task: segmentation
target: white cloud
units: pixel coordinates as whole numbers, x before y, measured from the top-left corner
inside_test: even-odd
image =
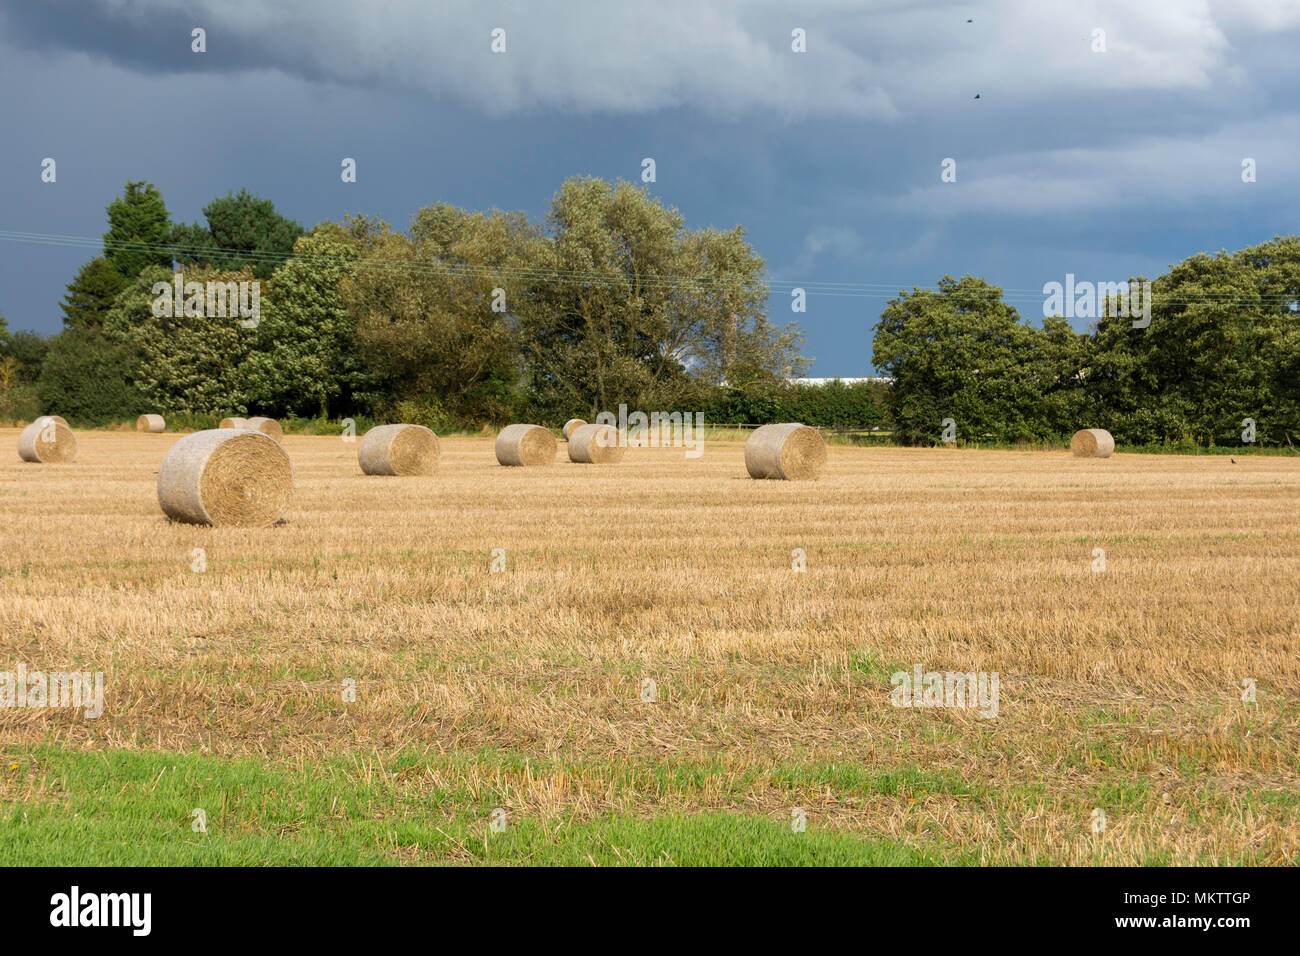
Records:
[[[1204,136],[1146,137],[1136,141],[1096,147],[1009,153],[985,160],[959,161],[957,183],[940,183],[936,161],[933,185],[920,186],[888,202],[896,210],[938,217],[977,212],[1031,216],[1077,212],[1089,213],[1168,205],[1209,207],[1226,203],[1251,203],[1259,190],[1274,193],[1279,183],[1295,181],[1300,175],[1300,159],[1294,153],[1294,143],[1300,140],[1300,117],[1279,117],[1268,120],[1232,124]],[[1257,183],[1243,183],[1241,163],[1247,157],[1257,161]]]

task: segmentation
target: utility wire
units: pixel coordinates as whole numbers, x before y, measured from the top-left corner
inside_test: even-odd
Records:
[[[279,266],[293,260],[342,268],[432,277],[451,276],[497,280],[542,281],[611,286],[637,285],[648,290],[689,290],[695,292],[735,292],[765,280],[746,282],[709,275],[636,275],[616,269],[608,271],[563,270],[521,266],[481,265],[412,255],[404,257],[307,255],[262,251],[229,250],[215,247],[127,241],[8,230],[0,230],[0,240],[40,245],[171,256],[175,260],[193,259],[213,263],[219,269],[221,262]],[[787,293],[800,288],[809,296],[881,299],[907,294],[907,283],[842,282],[819,280],[786,280],[766,279],[768,289]],[[1188,298],[1182,288],[1177,299],[1161,293],[1160,300],[1165,305],[1248,305],[1294,311],[1298,306],[1295,292],[1203,292]],[[982,296],[1011,303],[1042,303],[1046,294],[1040,289],[995,287],[962,291],[962,296]],[[931,293],[936,290],[911,285]]]

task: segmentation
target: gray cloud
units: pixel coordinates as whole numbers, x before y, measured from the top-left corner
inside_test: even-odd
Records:
[[[462,102],[495,115],[542,108],[629,114],[684,106],[722,117],[760,110],[780,117],[839,116],[888,121],[907,111],[966,99],[975,92],[1020,102],[1039,101],[1073,91],[1206,89],[1218,81],[1240,83],[1246,66],[1235,59],[1233,40],[1297,26],[1296,4],[1258,0],[1209,3],[1180,0],[1080,0],[1067,6],[1028,0],[1005,0],[972,8],[975,23],[965,23],[967,8],[951,4],[809,0],[797,5],[766,0],[659,0],[652,4],[393,1],[380,8],[351,0],[283,0],[274,4],[212,0],[184,3],[173,0],[47,0],[5,4],[6,28],[29,47],[91,52],[143,71],[275,69],[313,81],[370,85]],[[190,53],[190,29],[207,29],[208,53]],[[493,27],[506,29],[507,51],[494,56],[488,47]],[[791,52],[791,30],[806,29],[808,53]],[[1092,30],[1106,30],[1107,53],[1091,52]]]
[[[1261,189],[1271,192],[1283,184],[1300,181],[1300,164],[1293,147],[1300,139],[1300,117],[1288,116],[1230,124],[1207,134],[1136,138],[1092,147],[1008,153],[958,164],[957,183],[939,183],[938,162],[934,166],[933,182],[906,192],[890,202],[899,211],[938,217],[976,213],[992,213],[1036,217],[1066,213],[1094,213],[1106,210],[1153,209],[1170,206],[1207,208],[1252,203]],[[1242,181],[1242,161],[1255,160],[1256,182]]]
[[[1149,0],[1133,11],[1125,1],[955,3],[662,1],[652,6],[567,2],[346,4],[335,2],[92,2],[0,0],[0,86],[18,94],[0,97],[0,217],[3,228],[94,237],[104,230],[104,207],[128,178],[157,182],[175,219],[193,220],[211,197],[247,186],[307,225],[360,209],[404,226],[413,210],[442,199],[470,208],[518,208],[540,219],[553,191],[570,174],[636,179],[643,155],[657,158],[659,178],[651,193],[681,209],[690,227],[743,225],[780,282],[857,284],[858,296],[811,295],[807,314],[793,316],[779,296],[770,304],[774,321],[799,320],[821,375],[864,373],[879,307],[899,288],[932,284],[945,273],[982,275],[1026,300],[1016,304],[1036,315],[1043,283],[1071,272],[1094,279],[1153,273],[1195,251],[1242,247],[1295,229],[1297,43],[1300,3]],[[0,309],[15,327],[58,328],[58,301],[86,250],[6,242],[0,261]],[[359,183],[342,186],[337,163],[346,154],[360,162]],[[58,186],[38,182],[42,156],[59,158]],[[939,159],[958,158],[959,184],[939,183]],[[791,27],[808,29],[808,54],[788,53]],[[1239,183],[1241,157],[1259,160],[1259,182]],[[507,27],[508,53],[488,53],[489,31]],[[190,53],[190,29],[208,30],[208,54]],[[1108,52],[1092,54],[1088,38],[1095,27],[1107,29]]]

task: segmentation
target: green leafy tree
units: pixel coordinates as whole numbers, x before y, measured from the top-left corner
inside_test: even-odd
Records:
[[[332,403],[338,411],[355,412],[362,407],[374,389],[373,380],[357,354],[354,341],[356,322],[344,303],[340,284],[354,273],[360,253],[359,244],[345,227],[326,223],[296,241],[293,257],[277,269],[271,284],[274,291],[269,295],[241,373],[248,402],[267,411],[303,414],[317,410],[325,418]]]
[[[20,384],[33,385],[39,377],[40,371],[49,349],[49,341],[38,333],[28,330],[21,330],[9,335],[7,342],[0,348],[0,355],[12,359],[16,367],[16,382]]]
[[[408,234],[374,229],[367,239],[367,254],[344,286],[346,303],[356,321],[356,347],[390,400],[439,405],[455,420],[488,421],[502,419],[514,405],[520,377],[516,333],[520,316],[531,311],[528,270],[536,266],[542,237],[521,213],[469,213],[444,203],[418,211]]]
[[[133,280],[146,266],[155,265],[170,268],[172,264],[172,252],[165,250],[171,234],[169,216],[160,191],[151,183],[127,181],[123,196],[112,201],[107,208],[110,229],[103,235],[105,247],[104,256],[124,279]]]
[[[269,279],[279,265],[288,258],[303,230],[298,223],[279,214],[271,201],[242,190],[213,200],[203,210],[207,225],[179,224],[173,229],[171,237],[177,261],[186,267],[202,267],[226,270],[250,269],[258,279]]]
[[[7,399],[11,390],[18,382],[18,373],[20,366],[17,360],[9,355],[0,355],[0,393]]]
[[[534,307],[522,320],[522,345],[534,402],[557,413],[609,410],[624,402],[636,408],[670,408],[693,389],[692,379],[715,382],[742,368],[746,374],[797,375],[807,364],[797,351],[801,338],[793,325],[777,331],[768,323],[764,309],[768,291],[763,260],[748,246],[743,229],[687,231],[681,214],[628,183],[576,177],[565,182],[553,200],[548,222],[551,241],[542,247],[531,297]]]
[[[1152,282],[1152,317],[1148,328],[1133,328],[1130,317],[1104,317],[1090,343],[1087,379],[1093,419],[1104,419],[1118,440],[1130,443],[1188,441],[1200,445],[1242,443],[1243,419],[1255,419],[1259,443],[1282,443],[1300,434],[1300,408],[1293,371],[1297,368],[1296,303],[1300,298],[1300,240],[1287,236],[1234,253],[1199,254],[1186,259]]]
[[[119,297],[105,323],[105,330],[126,343],[135,362],[130,376],[150,411],[213,414],[245,413],[248,409],[241,368],[254,341],[254,331],[243,326],[239,318],[202,315],[154,315],[154,284],[163,282],[170,288],[173,275],[169,270],[154,266],[146,268]],[[226,272],[197,269],[185,274],[186,283],[254,281],[250,272]]]
[[[1300,446],[1300,314],[1292,314],[1278,343],[1279,358],[1274,369],[1273,390],[1277,400],[1278,420],[1273,423],[1265,423],[1266,433],[1293,448]]]
[[[72,329],[101,326],[107,313],[112,307],[117,297],[127,284],[127,280],[107,258],[101,256],[91,260],[83,265],[67,288],[67,293],[61,305],[64,316],[64,327]]]
[[[41,408],[47,413],[55,413],[83,424],[92,426],[132,418],[147,409],[134,380],[139,363],[128,342],[108,329],[92,326],[87,328],[67,329],[52,338],[36,386]]]
[[[1043,394],[1041,439],[1065,439],[1081,427],[1105,427],[1099,423],[1085,423],[1089,410],[1086,371],[1089,343],[1087,336],[1076,333],[1064,317],[1054,316],[1044,318],[1041,332],[1035,331],[1033,338]]]
[[[39,411],[39,401],[32,386],[24,377],[29,371],[29,367],[19,358],[25,336],[31,336],[35,333],[19,332],[11,335],[5,317],[0,314],[0,421],[11,422],[31,420]]]
[[[1057,437],[1050,395],[1056,391],[1069,394],[1077,389],[1077,363],[1083,353],[1066,326],[1056,322],[1041,331],[1021,322],[1015,309],[1002,301],[1002,290],[970,275],[957,281],[946,275],[935,290],[916,289],[888,302],[875,331],[873,358],[877,370],[895,379],[889,392],[890,410],[901,440],[909,444],[933,444],[941,441],[944,419],[952,419],[958,440],[999,442],[1034,441]],[[1056,402],[1057,416],[1066,399]]]
[[[7,414],[8,410],[10,393],[12,389],[17,383],[20,364],[8,351],[10,336],[7,320],[0,314],[0,414]]]

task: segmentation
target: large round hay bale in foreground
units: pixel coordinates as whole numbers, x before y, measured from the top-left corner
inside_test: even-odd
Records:
[[[165,421],[163,416],[155,414],[146,414],[138,416],[136,424],[136,430],[142,432],[157,433],[161,433],[165,431]]]
[[[37,463],[67,463],[74,460],[77,452],[77,442],[75,436],[69,427],[54,416],[44,416],[37,419],[25,428],[20,435],[18,443],[18,454],[23,461]]]
[[[158,472],[158,498],[163,511],[174,520],[219,526],[265,526],[277,521],[287,506],[293,491],[292,463],[280,444],[262,433],[236,429],[211,429],[185,435],[168,450]]]
[[[563,434],[566,440],[569,440],[573,430],[583,425],[587,424],[584,420],[576,419],[577,418],[566,421],[562,429]]]
[[[1101,429],[1084,429],[1076,432],[1073,436],[1071,442],[1071,450],[1074,456],[1092,458],[1107,458],[1113,453],[1115,445],[1113,437],[1108,431]]]
[[[388,424],[374,427],[366,432],[358,446],[358,459],[362,471],[369,475],[409,476],[432,474],[437,468],[439,457],[439,441],[435,433],[423,426],[411,424]]]
[[[495,452],[498,462],[503,465],[514,466],[538,466],[552,464],[555,460],[558,444],[550,430],[540,426],[527,424],[511,424],[502,429],[495,440]]]
[[[611,464],[620,461],[626,452],[626,447],[618,443],[618,429],[606,424],[584,424],[575,429],[569,437],[568,448],[570,460],[579,463]]]
[[[224,429],[230,429],[235,428],[242,429],[246,425],[247,419],[240,417],[226,417],[221,420],[219,424],[219,428]]]
[[[810,480],[819,477],[825,465],[827,454],[822,437],[816,429],[797,423],[767,424],[755,430],[745,444],[745,466],[752,479]]]
[[[247,430],[256,431],[266,435],[278,441],[283,438],[283,430],[277,419],[257,416],[248,418],[242,427]]]

